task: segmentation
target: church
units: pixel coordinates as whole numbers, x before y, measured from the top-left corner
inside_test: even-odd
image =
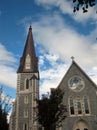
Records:
[[[62,102],[66,105],[67,109],[67,115],[66,119],[62,121],[62,125],[60,128],[56,128],[56,130],[97,130],[97,86],[75,61],[76,60],[72,59],[72,62],[69,68],[61,81],[58,86],[61,90],[65,92],[64,95],[63,100]],[[39,82],[40,78],[39,75],[38,62],[38,58],[36,55],[31,25],[29,29],[29,30],[24,49],[22,56],[20,59],[20,63],[17,72],[17,87],[16,98],[13,107],[12,113],[10,117],[10,121],[9,130],[40,130],[44,129],[39,127],[38,121],[34,119],[36,118],[37,106],[35,99],[40,97],[39,96]]]

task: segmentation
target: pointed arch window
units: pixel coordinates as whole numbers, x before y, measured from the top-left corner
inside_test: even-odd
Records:
[[[89,103],[87,97],[84,97],[84,103],[85,113],[88,114],[89,114]]]
[[[28,128],[27,124],[24,124],[24,130],[28,130]]]
[[[28,98],[27,94],[24,98],[24,103],[27,104],[28,104]]]
[[[26,69],[30,69],[31,65],[31,59],[29,53],[26,57],[25,66]]]
[[[27,125],[25,123],[25,130],[27,130]]]
[[[78,97],[74,98],[70,97],[69,100],[69,105],[70,115],[80,115],[85,114],[86,115],[90,114],[90,111],[89,100],[87,96],[83,96],[85,97]]]
[[[81,106],[82,102],[81,99],[77,99],[76,101],[78,114],[82,114],[82,104]]]
[[[29,80],[27,78],[26,83],[26,89],[29,89]]]
[[[70,112],[72,116],[75,112],[74,111],[74,103],[72,98],[70,98]]]
[[[24,111],[24,118],[28,118],[28,110],[26,108]]]

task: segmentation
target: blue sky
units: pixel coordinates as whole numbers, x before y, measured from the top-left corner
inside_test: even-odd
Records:
[[[97,84],[97,39],[96,41],[97,33],[97,17],[96,10],[97,6],[89,9],[88,13],[83,14],[81,9],[78,13],[73,13],[73,6],[71,0],[15,0],[17,1],[10,0],[6,1],[2,0],[0,2],[0,85],[4,87],[4,92],[15,98],[16,94],[17,75],[16,72],[19,64],[19,60],[22,54],[27,35],[29,26],[32,25],[32,28],[35,45],[37,55],[39,58],[40,82],[40,93],[44,93],[49,91],[49,88],[53,87],[57,87],[62,78],[66,72],[71,63],[71,56],[74,56],[76,61],[87,74],[91,77],[93,81]]]

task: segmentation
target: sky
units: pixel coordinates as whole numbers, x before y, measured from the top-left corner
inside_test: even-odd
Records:
[[[96,11],[97,5],[93,8],[89,8],[88,13],[83,14],[82,10],[81,10],[73,14],[73,4],[71,0],[10,0],[6,1],[2,0],[0,2],[0,86],[3,86],[4,92],[5,94],[10,95],[13,99],[16,97],[17,77],[17,71],[19,64],[20,58],[22,54],[26,40],[29,27],[32,26],[32,31],[35,45],[36,53],[39,59],[40,84],[40,94],[42,94],[50,91],[50,88],[56,88],[65,74],[72,62],[71,58],[73,55],[76,62],[97,85],[97,27],[97,15]]]

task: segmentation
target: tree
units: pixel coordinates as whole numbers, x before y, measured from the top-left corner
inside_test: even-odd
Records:
[[[8,124],[7,117],[8,113],[11,108],[10,99],[12,99],[8,96],[4,96],[3,92],[3,88],[1,86],[0,89],[0,130],[8,130],[9,125]]]
[[[74,12],[79,11],[79,8],[82,7],[83,13],[86,13],[88,11],[88,7],[92,7],[95,6],[95,0],[73,0],[74,5],[75,4],[73,12],[74,10]]]
[[[62,120],[66,118],[66,111],[67,113],[66,107],[67,106],[63,105],[62,101],[64,94],[61,90],[62,89],[56,88],[58,89],[53,89],[51,90],[51,94],[46,94],[42,95],[42,98],[37,101],[38,105],[38,113],[37,115],[39,123],[46,129],[44,130],[55,130],[56,125],[58,128],[61,124]]]

